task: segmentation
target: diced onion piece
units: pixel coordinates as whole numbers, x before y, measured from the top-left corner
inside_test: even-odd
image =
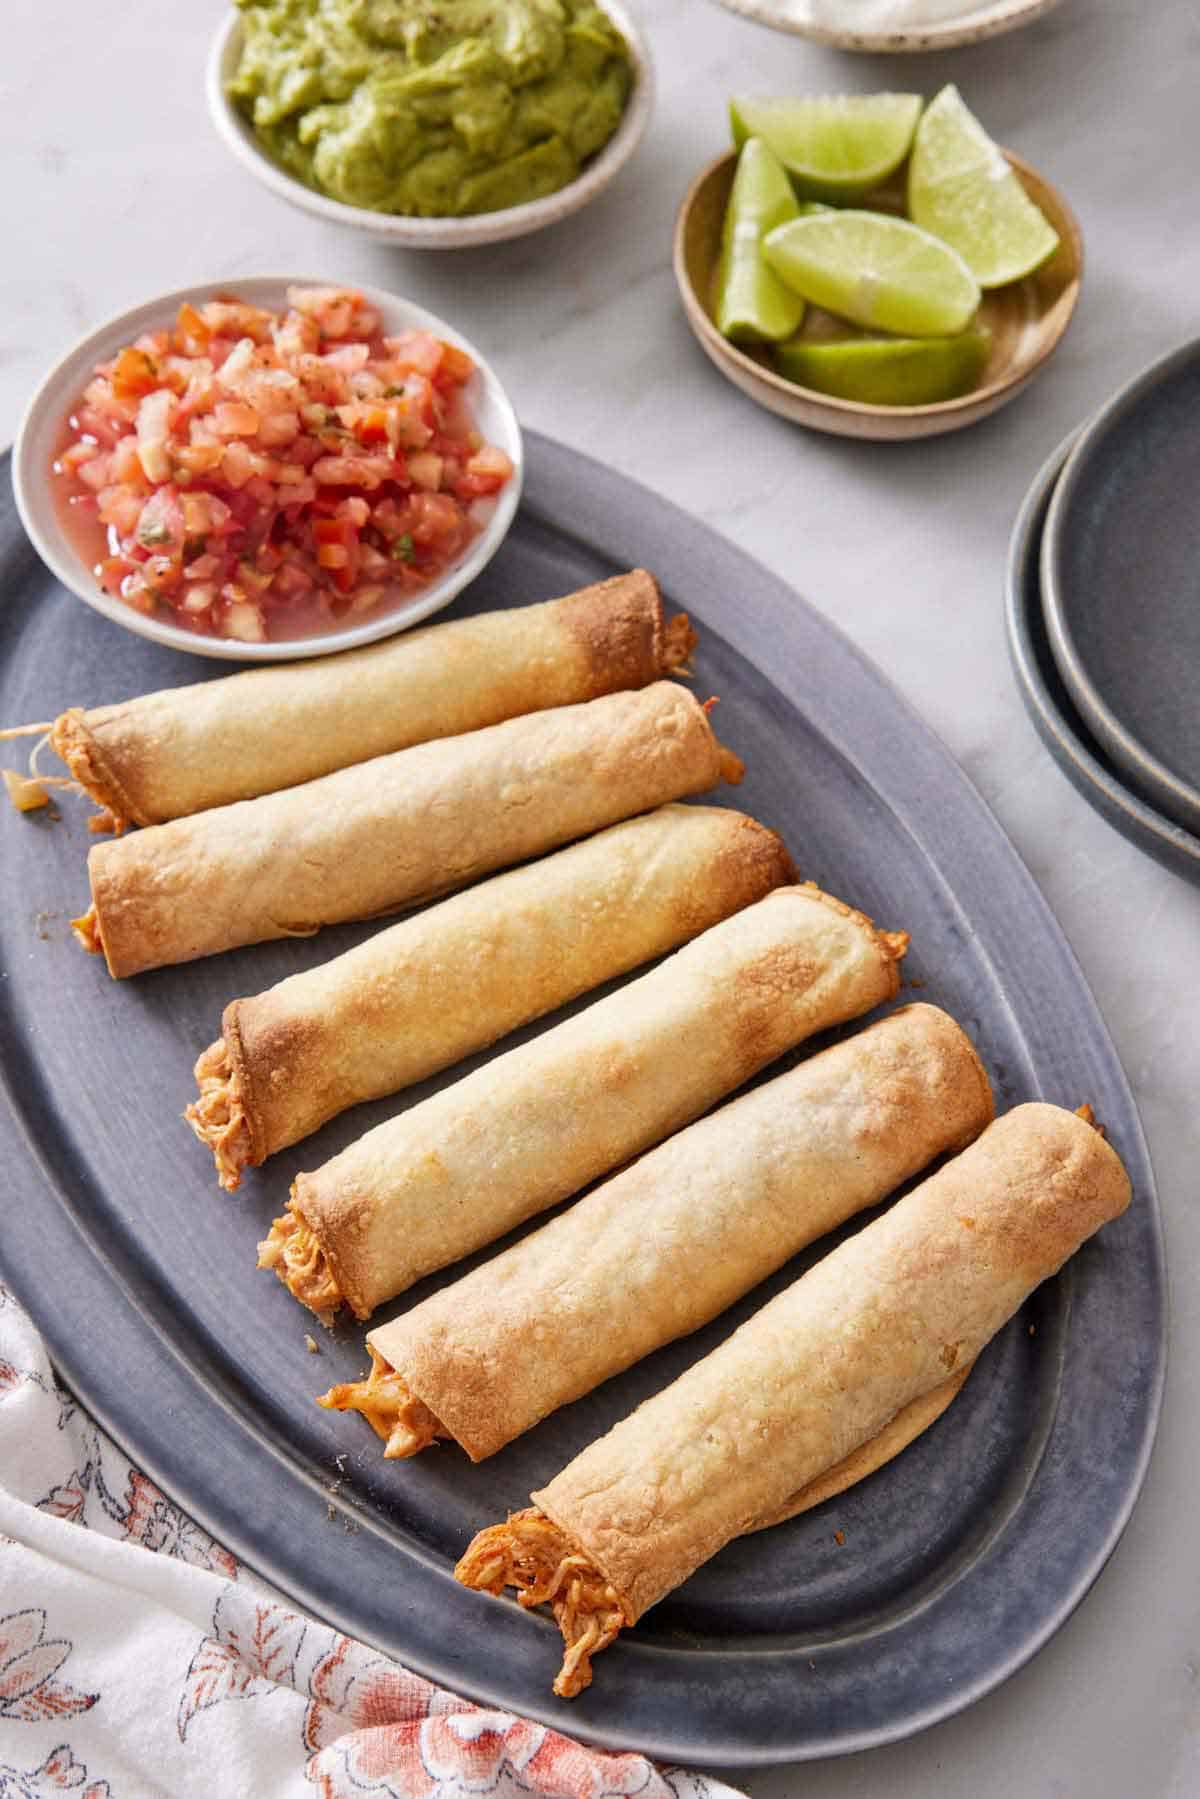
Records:
[[[258,643],[267,640],[262,612],[258,606],[248,601],[236,601],[228,606],[221,620],[221,635],[248,643]]]
[[[171,466],[167,446],[169,438],[171,413],[176,397],[168,390],[158,390],[147,395],[138,406],[136,426],[139,458],[146,478],[155,483],[166,482],[171,476]]]

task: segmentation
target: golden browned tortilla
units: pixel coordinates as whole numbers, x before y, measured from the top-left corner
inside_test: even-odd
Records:
[[[85,947],[102,949],[114,978],[274,938],[312,934],[323,925],[400,911],[669,800],[708,791],[727,776],[740,780],[742,768],[716,740],[705,710],[682,685],[667,681],[535,714],[364,761],[295,787],[174,820],[93,847],[87,860],[93,905],[77,926]]]
[[[616,825],[526,866],[495,877],[381,931],[343,955],[291,976],[263,994],[230,1002],[222,1018],[222,1036],[203,1053],[194,1069],[201,1093],[186,1113],[195,1133],[213,1152],[221,1186],[236,1189],[242,1169],[299,1140],[351,1105],[401,1090],[609,979],[667,952],[796,875],[780,838],[739,811],[671,804]]]
[[[708,930],[647,974],[364,1135],[321,1167],[296,1177],[289,1206],[317,1243],[338,1290],[360,1318],[428,1273],[474,1251],[681,1128],[782,1053],[818,1030],[860,1014],[895,993],[906,937],[877,931],[868,919],[812,887],[783,887]],[[289,1281],[289,1256],[274,1227],[262,1255]]]
[[[616,1175],[533,1234],[369,1335],[374,1369],[365,1381],[337,1388],[321,1403],[364,1412],[392,1455],[410,1455],[440,1435],[451,1435],[476,1462],[658,1347],[707,1323],[810,1243],[882,1198],[940,1154],[964,1147],[993,1117],[989,1082],[967,1037],[947,1014],[927,1005],[905,1007],[701,1119]]]
[[[644,570],[632,570],[553,601],[434,624],[346,653],[256,669],[87,710],[73,707],[52,723],[52,743],[77,780],[117,823],[155,824],[312,780],[337,769],[420,743],[473,731],[532,711],[583,702],[624,688],[640,688],[685,666],[697,639],[684,614],[665,619],[656,581]]]
[[[822,1479],[838,1491],[848,1459],[890,1431],[906,1442],[905,1409],[928,1402],[971,1362],[1033,1289],[1130,1201],[1130,1181],[1117,1155],[1086,1120],[1053,1105],[1020,1105],[990,1126],[977,1141],[825,1258],[687,1372],[582,1452],[532,1498],[535,1509],[478,1536],[457,1569],[460,1580],[493,1591],[515,1583],[525,1605],[547,1596],[570,1622],[567,1657],[556,1690],[566,1695],[588,1684],[590,1656],[735,1537],[793,1514]],[[867,1450],[866,1469],[888,1453]]]

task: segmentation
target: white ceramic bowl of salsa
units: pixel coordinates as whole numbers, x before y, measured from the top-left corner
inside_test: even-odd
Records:
[[[61,480],[51,471],[67,441],[67,422],[97,368],[142,334],[170,326],[184,302],[196,306],[222,295],[275,311],[286,307],[288,288],[333,285],[309,276],[261,276],[190,286],[162,294],[112,318],[78,341],[47,374],[28,406],[14,443],[13,462],[15,497],[22,522],[39,555],[63,585],[103,616],[139,635],[196,655],[245,662],[270,662],[322,655],[360,646],[413,626],[449,604],[489,564],[510,528],[520,500],[523,474],[522,440],[515,412],[496,374],[474,346],[444,320],[382,289],[346,282],[379,313],[388,336],[409,330],[429,332],[464,351],[476,365],[464,392],[474,424],[486,442],[506,452],[514,471],[497,495],[489,519],[449,567],[397,605],[331,623],[329,628],[297,636],[275,635],[263,643],[200,633],[172,621],[168,608],[145,614],[102,588],[93,572],[98,544],[102,557],[104,527],[92,520],[77,528],[67,513]]]
[[[579,210],[609,186],[640,144],[653,109],[654,80],[648,45],[631,12],[617,0],[602,0],[603,8],[626,42],[633,76],[632,87],[618,127],[611,138],[568,185],[541,198],[497,210],[453,217],[420,217],[386,213],[337,201],[310,187],[280,166],[260,144],[248,122],[228,97],[227,88],[237,69],[242,52],[241,17],[234,11],[223,21],[214,37],[207,68],[206,87],[209,113],[218,135],[240,163],[278,198],[328,223],[346,225],[397,246],[413,249],[460,249],[511,240],[551,225]]]

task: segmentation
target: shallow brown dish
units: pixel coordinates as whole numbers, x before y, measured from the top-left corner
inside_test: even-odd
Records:
[[[692,184],[677,214],[674,243],[674,271],[689,323],[702,348],[721,372],[761,405],[798,424],[840,435],[881,440],[918,439],[970,426],[1016,396],[1048,360],[1066,331],[1078,298],[1084,253],[1079,225],[1063,197],[1032,168],[1009,151],[1003,152],[1026,190],[1059,234],[1060,245],[1046,264],[1026,278],[985,294],[977,318],[992,334],[992,349],[980,384],[958,399],[917,406],[876,406],[829,396],[786,379],[770,365],[769,348],[735,346],[719,334],[713,319],[713,295],[723,222],[736,165],[736,153],[730,150],[707,167]],[[896,213],[903,211],[903,172],[862,204]],[[811,307],[800,336],[819,335],[820,312]]]

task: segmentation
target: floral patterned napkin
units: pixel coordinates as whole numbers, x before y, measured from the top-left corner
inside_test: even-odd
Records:
[[[0,1285],[0,1799],[37,1799],[66,1792],[78,1799],[268,1799],[472,1799],[532,1794],[577,1799],[738,1799],[731,1789],[699,1775],[658,1768],[638,1754],[604,1754],[512,1714],[483,1709],[431,1685],[380,1654],[294,1611],[196,1525],[121,1454],[56,1379],[34,1325],[8,1290]]]

